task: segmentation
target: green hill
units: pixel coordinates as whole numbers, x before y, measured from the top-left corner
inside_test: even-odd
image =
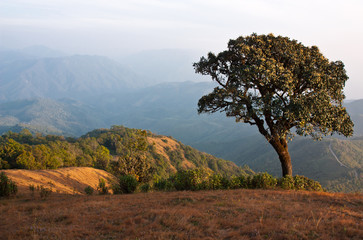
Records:
[[[167,177],[179,170],[198,168],[204,168],[212,170],[223,175],[237,175],[254,173],[247,167],[241,168],[232,162],[220,159],[208,154],[198,151],[175,140],[169,137],[154,134],[150,132],[136,129],[131,129],[120,126],[114,126],[110,129],[99,129],[92,131],[77,139],[51,135],[44,136],[40,134],[33,136],[30,132],[25,130],[20,133],[14,133],[10,132],[4,135],[0,139],[0,169],[13,168],[36,169],[54,169],[62,167],[80,166],[100,168],[116,174],[126,170],[140,177],[149,173],[156,177]]]

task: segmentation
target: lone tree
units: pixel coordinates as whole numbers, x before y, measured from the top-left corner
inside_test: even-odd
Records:
[[[203,57],[193,65],[196,72],[205,75],[210,75],[218,84],[211,93],[202,97],[198,103],[198,113],[204,113],[225,112],[227,117],[235,117],[237,122],[242,122],[257,126],[259,131],[273,147],[277,153],[281,163],[283,176],[292,174],[291,158],[288,149],[288,141],[295,133],[304,136],[311,136],[316,139],[335,133],[341,134],[347,137],[353,135],[353,123],[342,103],[344,98],[343,89],[348,78],[343,63],[339,61],[331,62],[321,54],[316,46],[307,47],[296,41],[282,36],[252,34],[246,37],[240,37],[235,40],[229,40],[228,49],[218,54],[209,53],[207,58]]]

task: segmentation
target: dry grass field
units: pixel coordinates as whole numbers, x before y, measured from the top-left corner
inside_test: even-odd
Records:
[[[356,194],[340,194],[291,191],[255,190],[218,190],[220,191],[178,192],[162,192],[140,193],[128,195],[100,195],[94,196],[53,194],[45,200],[41,200],[39,196],[21,196],[11,199],[0,199],[0,239],[7,239],[363,239],[363,196]]]
[[[109,184],[117,180],[112,174],[105,171],[88,167],[70,167],[68,168],[62,168],[54,170],[24,170],[20,169],[2,170],[12,180],[16,183],[19,189],[18,195],[25,196],[32,194],[28,186],[33,185],[34,187],[41,186],[50,189],[55,193],[72,194],[85,194],[84,189],[88,186],[96,189],[99,183],[99,179],[103,179]]]

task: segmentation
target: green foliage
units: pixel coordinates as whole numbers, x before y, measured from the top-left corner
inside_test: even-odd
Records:
[[[151,189],[151,185],[149,183],[145,183],[140,186],[140,190],[143,192],[149,192]]]
[[[187,170],[179,171],[168,179],[163,179],[157,180],[154,184],[154,189],[163,191],[168,190],[176,190],[180,191],[185,190],[190,190],[194,191],[199,190],[233,189],[274,189],[278,187],[283,189],[290,190],[324,191],[318,182],[303,176],[296,176],[294,177],[288,176],[278,179],[267,173],[261,173],[249,176],[242,175],[238,176],[233,176],[229,178],[203,169],[194,169],[192,170]]]
[[[315,181],[304,176],[301,176],[297,175],[293,177],[295,189],[300,190],[317,191],[323,191],[323,189],[319,182]]]
[[[223,185],[224,179],[222,176],[223,175],[217,174],[213,174],[209,177],[208,181],[209,185],[208,183],[209,189],[214,190],[219,189],[223,189]]]
[[[51,135],[44,136],[40,134],[31,135],[29,132],[25,131],[18,133],[9,132],[0,138],[0,168],[48,169],[55,169],[60,167],[81,166],[94,167],[108,171],[117,176],[129,175],[133,175],[139,183],[148,183],[154,176],[160,178],[168,178],[173,172],[175,168],[182,171],[185,167],[181,162],[185,160],[201,168],[213,168],[217,173],[235,175],[243,174],[245,169],[237,167],[234,163],[226,161],[198,151],[188,146],[178,143],[167,151],[168,145],[163,149],[167,156],[158,152],[153,143],[149,143],[147,137],[160,138],[164,139],[163,143],[168,144],[171,142],[162,136],[158,136],[146,131],[137,129],[131,129],[121,126],[112,126],[111,129],[97,129],[77,139]]]
[[[251,36],[237,38],[229,41],[227,50],[217,54],[209,53],[207,58],[203,57],[194,65],[196,72],[205,75],[210,75],[219,86],[214,88],[213,92],[202,97],[198,103],[198,113],[212,113],[224,111],[227,117],[234,117],[236,121],[256,125],[259,131],[272,146],[277,153],[282,164],[283,176],[292,174],[291,158],[288,152],[287,141],[295,133],[304,136],[310,135],[315,139],[319,139],[324,136],[336,133],[351,137],[353,133],[353,124],[342,102],[344,98],[343,89],[348,78],[342,61],[331,62],[321,54],[316,46],[306,47],[295,40],[280,36],[251,34]]]
[[[18,191],[16,183],[14,182],[10,179],[8,177],[4,172],[1,172],[0,175],[0,197],[9,197],[13,195],[16,195],[17,191]]]
[[[161,191],[168,191],[175,190],[173,182],[169,179],[159,179],[155,181],[154,184],[153,188],[156,190]]]
[[[114,194],[127,194],[135,192],[137,188],[138,184],[138,182],[136,178],[132,175],[123,175],[119,177],[119,179],[118,184],[113,186],[113,190]]]
[[[112,157],[111,158],[110,152],[107,148],[101,145],[102,146],[98,146],[95,152],[93,152],[94,159],[94,167],[100,169],[107,170],[109,163]]]
[[[100,177],[99,182],[97,189],[98,190],[100,195],[103,195],[108,194],[108,186],[107,188],[105,179],[101,178]]]
[[[182,170],[177,172],[172,178],[173,183],[176,190],[194,190],[192,191],[206,189],[208,188],[209,177],[210,177],[212,172],[205,169],[193,169],[191,170]]]
[[[94,190],[91,186],[87,186],[87,188],[86,186],[84,190],[87,195],[93,195],[94,191]]]
[[[271,175],[267,173],[261,173],[253,176],[250,183],[251,187],[252,188],[256,188],[271,189],[275,188],[277,185],[277,179],[275,178]]]
[[[241,37],[229,41],[227,50],[215,55],[210,53],[207,58],[202,57],[200,62],[194,64],[197,73],[210,76],[220,85],[211,93],[201,98],[198,104],[200,112],[216,112],[221,110],[226,111],[227,116],[234,116],[239,121],[260,125],[260,116],[265,116],[267,121],[272,117],[280,120],[273,123],[267,123],[269,128],[264,130],[269,131],[280,129],[279,135],[284,138],[292,127],[297,127],[297,133],[301,135],[310,134],[315,137],[336,132],[348,136],[352,135],[353,124],[342,104],[344,97],[343,90],[347,77],[342,61],[331,62],[322,55],[316,46],[306,47],[295,40],[280,36],[251,34],[251,36]],[[273,132],[267,132],[271,137]]]
[[[39,188],[39,193],[42,200],[46,200],[51,194],[52,193],[52,189],[51,188],[43,187],[45,186],[41,186],[37,188]]]
[[[279,179],[278,182],[279,187],[280,187],[287,190],[291,189],[295,189],[295,181],[293,177],[289,175],[288,175],[284,177]]]
[[[243,178],[243,176],[239,177],[237,176],[233,176],[229,179],[228,184],[228,188],[231,189],[236,189],[241,188],[242,184],[241,183],[241,178]]]

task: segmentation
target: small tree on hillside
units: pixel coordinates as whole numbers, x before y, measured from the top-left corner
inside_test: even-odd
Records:
[[[346,110],[341,104],[344,98],[343,89],[348,78],[342,61],[331,62],[321,54],[316,46],[308,47],[286,37],[270,35],[261,35],[253,34],[250,36],[229,40],[228,49],[218,54],[209,53],[207,58],[203,57],[194,66],[196,72],[205,75],[210,75],[219,85],[209,94],[202,97],[198,103],[198,113],[213,113],[219,111],[225,111],[227,117],[235,117],[237,122],[242,122],[257,126],[259,131],[273,147],[277,153],[281,163],[283,176],[292,174],[291,159],[288,150],[288,139],[295,133],[305,136],[309,135],[318,140],[323,136],[335,133],[350,137],[353,133],[353,124]]]
[[[120,140],[120,144],[117,149],[118,160],[112,163],[112,169],[115,175],[131,175],[135,177],[139,182],[148,182],[152,177],[154,169],[151,165],[150,161],[147,156],[148,143],[147,138],[147,132],[142,130],[137,130],[133,131],[130,131]]]

